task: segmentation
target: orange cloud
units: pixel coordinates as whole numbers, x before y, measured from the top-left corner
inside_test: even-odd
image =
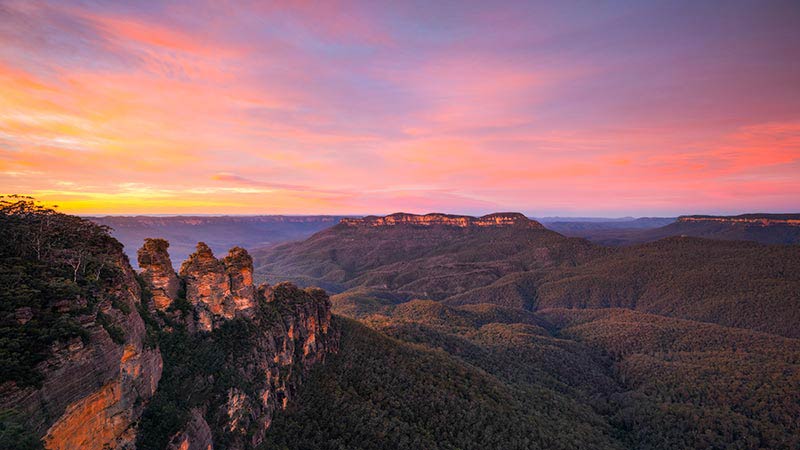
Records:
[[[479,213],[497,209],[569,213],[589,205],[595,213],[741,211],[756,207],[793,208],[800,190],[800,92],[782,78],[778,56],[752,67],[744,60],[680,59],[688,43],[652,47],[604,26],[577,26],[570,22],[531,31],[526,14],[456,14],[444,6],[431,9],[429,18],[399,5],[376,7],[348,2],[322,5],[303,2],[237,5],[233,8],[201,3],[77,5],[34,2],[9,3],[0,22],[0,181],[3,191],[35,194],[72,212],[343,213],[441,210]],[[760,39],[729,50],[759,54]]]

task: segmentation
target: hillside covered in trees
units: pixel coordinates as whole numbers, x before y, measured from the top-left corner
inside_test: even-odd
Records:
[[[645,312],[770,332],[789,337],[800,337],[800,253],[795,245],[765,245],[752,242],[673,237],[636,246],[611,248],[595,245],[583,239],[565,237],[517,214],[517,223],[507,226],[473,227],[403,224],[391,226],[353,226],[341,224],[318,233],[306,240],[254,252],[256,275],[271,281],[290,279],[300,284],[320,286],[336,294],[334,303],[348,302],[353,308],[370,309],[413,299],[437,300],[452,306],[481,303],[490,303],[529,310],[564,307],[625,307]]]
[[[488,448],[535,449],[565,448],[720,449],[793,449],[800,445],[800,432],[796,419],[800,402],[800,341],[767,334],[613,308],[598,310],[551,309],[535,313],[491,305],[449,307],[433,301],[414,301],[400,304],[383,314],[361,315],[362,323],[342,318],[342,351],[325,366],[314,371],[299,400],[278,418],[268,437],[268,448],[296,449],[393,448],[474,449]]]

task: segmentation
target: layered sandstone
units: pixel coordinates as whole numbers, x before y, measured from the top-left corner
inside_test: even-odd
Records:
[[[287,408],[297,393],[303,377],[313,365],[322,362],[329,354],[338,351],[338,336],[331,329],[330,301],[326,293],[318,288],[301,289],[290,283],[283,283],[262,289],[265,295],[264,300],[273,315],[257,315],[254,319],[261,331],[251,340],[252,346],[244,359],[249,363],[239,370],[243,385],[260,385],[255,393],[247,393],[245,389],[233,388],[226,393],[224,404],[215,412],[210,407],[208,415],[214,422],[219,423],[232,440],[231,449],[255,448],[262,442],[276,412]]]
[[[162,311],[168,308],[177,297],[180,283],[171,263],[168,252],[169,243],[163,239],[157,239],[147,238],[137,253],[141,276],[148,284],[152,293],[155,308]]]
[[[100,302],[94,312],[79,316],[79,321],[86,334],[86,339],[77,338],[55,344],[49,357],[40,366],[44,378],[41,387],[19,388],[11,382],[0,386],[0,410],[14,409],[24,417],[29,428],[35,435],[42,437],[47,449],[94,449],[131,447],[135,438],[135,426],[145,406],[156,390],[162,371],[162,358],[157,348],[145,346],[145,325],[137,310],[140,299],[139,286],[127,260],[120,252],[113,263],[119,271],[117,276],[104,285]],[[113,328],[122,330],[122,342],[115,341],[107,330]],[[86,303],[72,302],[77,312]]]
[[[213,450],[213,439],[210,427],[203,416],[203,412],[198,409],[193,409],[190,413],[190,418],[182,431],[173,436],[167,448],[169,450]]]
[[[186,298],[193,306],[198,322],[198,329],[208,331],[212,329],[215,321],[230,319],[234,317],[234,306],[230,290],[230,286],[226,277],[224,265],[213,254],[212,250],[204,243],[199,242],[196,251],[181,265],[180,274],[186,284]]]
[[[186,299],[192,306],[197,317],[197,328],[207,332],[224,321],[239,316],[246,316],[250,314],[255,304],[255,288],[253,284],[253,260],[246,250],[236,246],[221,260],[216,258],[210,248],[205,243],[199,242],[196,250],[181,266],[180,277],[185,284]]]
[[[80,256],[69,278],[53,277],[51,297],[41,306],[16,306],[4,317],[15,326],[35,325],[46,314],[56,315],[55,326],[68,328],[42,348],[41,359],[35,361],[34,379],[12,378],[0,382],[0,412],[25,426],[23,439],[40,439],[46,449],[133,449],[146,433],[143,424],[170,374],[200,372],[202,378],[173,381],[182,394],[198,383],[225,392],[201,397],[205,403],[184,411],[182,429],[156,448],[211,449],[219,432],[229,435],[219,446],[234,449],[252,448],[261,442],[275,412],[287,406],[308,369],[337,348],[338,340],[330,328],[330,302],[322,290],[302,290],[292,285],[253,287],[253,260],[244,249],[236,248],[219,261],[203,243],[181,268],[181,277],[174,273],[167,250],[169,243],[160,239],[147,239],[137,255],[143,270],[139,281],[119,243],[99,230],[74,228],[63,254]],[[175,348],[168,343],[187,338],[202,348],[216,348],[209,373],[175,356]],[[48,259],[38,264],[52,264],[54,274],[64,269],[61,259]],[[163,371],[164,364],[182,364],[178,370]],[[81,239],[94,239],[89,246],[81,247]],[[166,406],[180,408],[182,402],[171,402]],[[0,435],[0,447],[9,443]],[[153,295],[143,295],[142,285]],[[178,418],[173,412],[161,417]]]
[[[800,215],[786,215],[786,217],[773,217],[767,216],[763,217],[755,216],[748,216],[683,216],[678,218],[678,222],[689,223],[710,223],[733,224],[740,224],[752,226],[764,227],[780,225],[785,226],[800,227]]]
[[[186,450],[214,448],[214,436],[224,435],[227,449],[252,449],[262,442],[276,412],[286,408],[295,395],[304,375],[313,365],[322,361],[338,348],[338,337],[331,327],[330,299],[321,289],[301,289],[289,282],[272,286],[264,284],[256,288],[253,283],[253,260],[245,249],[234,246],[223,259],[216,259],[209,247],[201,242],[194,253],[182,264],[179,279],[185,286],[186,301],[191,305],[191,314],[184,315],[174,312],[171,320],[190,320],[188,329],[206,332],[192,335],[214,349],[216,345],[226,345],[226,359],[220,372],[204,374],[202,366],[188,379],[180,379],[178,385],[204,385],[210,378],[223,377],[236,383],[222,391],[214,384],[207,387],[211,392],[204,403],[192,405],[188,420],[180,430],[169,437],[168,448]],[[245,319],[232,325],[238,330],[232,336],[230,327],[225,328],[226,322],[236,318]]]
[[[256,291],[253,282],[253,259],[246,250],[240,247],[233,247],[222,261],[229,284],[229,288],[233,301],[235,312],[244,312],[251,311],[255,305],[254,296]]]
[[[396,213],[384,217],[372,216],[361,218],[346,218],[341,220],[341,224],[354,227],[379,227],[405,225],[428,227],[435,226],[443,226],[463,228],[478,227],[508,227],[545,228],[539,223],[534,221],[519,213],[495,213],[479,217],[452,215],[434,213],[423,215],[417,215],[405,213]]]

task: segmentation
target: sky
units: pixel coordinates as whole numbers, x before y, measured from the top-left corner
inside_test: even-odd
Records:
[[[481,214],[496,211],[518,211],[534,216],[666,216],[695,213],[800,212],[800,1],[711,1],[399,2],[130,1],[0,0],[0,194],[27,194],[72,214],[382,214],[400,211]]]

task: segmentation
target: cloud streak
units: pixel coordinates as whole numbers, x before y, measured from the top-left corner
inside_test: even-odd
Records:
[[[347,2],[313,5],[303,2],[172,2],[102,3],[9,0],[0,2],[0,185],[5,193],[29,193],[77,213],[371,213],[448,211],[480,214],[498,209],[536,214],[636,214],[721,213],[760,210],[797,210],[800,173],[800,52],[799,7],[792,1],[728,5],[686,3],[678,7],[647,4],[572,6],[510,1],[490,10],[482,2],[428,5],[424,9],[394,2]]]

